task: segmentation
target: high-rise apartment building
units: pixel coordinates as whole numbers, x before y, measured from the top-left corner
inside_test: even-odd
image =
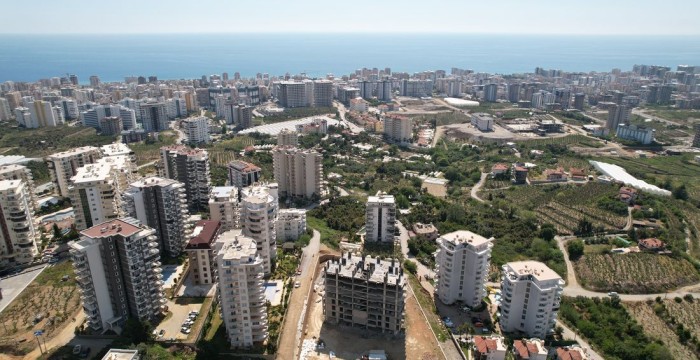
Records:
[[[323,299],[323,311],[325,321],[336,324],[361,327],[363,329],[395,334],[399,333],[403,326],[406,282],[400,262],[394,259],[383,260],[369,256],[363,257],[357,256],[350,253],[343,253],[340,259],[327,261],[323,270],[325,289],[325,295]]]
[[[123,123],[121,117],[105,117],[99,120],[99,128],[102,135],[109,136],[113,136],[119,134],[123,131]]]
[[[322,156],[317,152],[313,150],[304,150],[288,146],[278,146],[273,149],[273,163],[274,177],[279,187],[280,196],[285,197],[300,197],[309,198],[321,195],[322,167]]]
[[[226,231],[237,228],[241,228],[240,221],[239,194],[239,188],[232,186],[227,186],[223,187],[213,187],[211,193],[208,205],[209,205],[209,209],[210,219],[219,222],[222,231]]]
[[[228,337],[231,346],[237,348],[249,348],[255,344],[262,343],[267,337],[267,316],[263,277],[265,269],[263,261],[256,247],[256,240],[242,234],[240,230],[231,230],[220,234],[215,243],[216,259],[218,278],[218,286],[221,304],[221,312]]]
[[[171,119],[186,117],[188,113],[187,102],[186,98],[174,97],[167,100],[166,105],[167,116]]]
[[[278,242],[295,241],[306,233],[306,209],[296,209],[292,208],[290,209],[279,209],[276,226],[276,238]]]
[[[203,116],[198,116],[185,119],[181,121],[181,125],[182,129],[186,136],[188,143],[192,145],[205,144],[210,142],[209,119]]]
[[[139,220],[144,224],[156,230],[161,256],[177,257],[182,250],[189,236],[189,230],[188,221],[189,215],[184,184],[175,180],[156,177],[148,177],[131,183],[128,189],[123,193],[124,209],[128,215]]]
[[[90,85],[90,86],[94,88],[99,87],[100,83],[100,79],[97,75],[93,75],[89,77]]]
[[[436,259],[438,284],[437,285],[437,294],[442,303],[449,305],[459,301],[470,307],[478,307],[481,303],[482,299],[487,295],[485,285],[489,271],[491,250],[493,246],[493,238],[488,239],[484,237],[465,230],[461,230],[442,235],[437,241],[439,247]]]
[[[278,208],[278,197],[275,189],[260,185],[248,187],[240,190],[241,197],[240,208],[240,224],[243,230],[243,234],[254,239],[257,243],[258,255],[262,258],[264,267],[265,274],[269,274],[272,268],[271,263],[276,257],[276,227]]]
[[[387,79],[383,80],[382,80],[377,83],[377,99],[380,101],[391,101],[392,99],[392,81]]]
[[[97,224],[118,218],[123,214],[121,194],[125,191],[128,185],[133,179],[135,168],[128,156],[110,156],[99,159],[96,163],[86,165],[78,169],[75,175],[70,180],[68,192],[75,215],[75,227],[80,230],[89,228]]]
[[[69,197],[68,189],[71,177],[75,176],[78,169],[86,165],[94,163],[103,156],[98,147],[87,146],[76,148],[66,151],[57,153],[50,155],[45,159],[52,179],[56,187],[57,192],[61,197]]]
[[[104,222],[82,231],[80,240],[70,242],[71,254],[88,326],[95,331],[119,330],[128,317],[142,321],[153,320],[163,311],[166,302],[163,290],[162,271],[155,231],[132,218],[123,218]]]
[[[0,180],[21,180],[26,187],[30,198],[30,205],[33,210],[37,210],[38,203],[37,198],[35,191],[33,176],[30,169],[25,166],[17,164],[9,164],[0,166]]]
[[[328,80],[317,80],[313,82],[313,105],[316,107],[332,107],[333,95],[333,83]]]
[[[261,173],[261,168],[253,164],[243,161],[235,160],[228,163],[228,181],[229,185],[241,188],[249,186],[260,181]]]
[[[201,220],[196,223],[189,240],[185,248],[193,274],[194,283],[198,285],[208,284],[212,284],[216,282],[216,268],[214,246],[214,242],[221,231],[220,222],[211,220]]]
[[[373,243],[394,244],[395,234],[396,208],[395,199],[393,195],[388,195],[379,191],[375,196],[369,196],[366,205],[366,228],[365,243]]]
[[[304,83],[300,82],[283,81],[278,84],[278,97],[280,106],[287,108],[305,107],[307,104],[306,97],[306,86]]]
[[[165,103],[159,102],[147,102],[139,104],[140,117],[143,129],[147,132],[157,132],[169,129],[169,120],[167,114]]]
[[[618,125],[623,124],[629,124],[630,110],[627,106],[623,105],[611,105],[608,111],[608,118],[606,124],[606,128],[613,131],[617,129]]]
[[[574,96],[574,108],[578,110],[582,111],[584,110],[585,100],[585,94],[583,93],[576,93]]]
[[[499,85],[491,83],[493,84],[488,84],[483,87],[483,97],[484,101],[489,102],[495,102],[498,98],[498,86]]]
[[[508,84],[507,88],[508,90],[508,101],[512,103],[516,103],[521,100],[520,99],[520,84]]]
[[[278,133],[277,138],[277,145],[282,146],[290,146],[294,147],[298,146],[298,138],[299,134],[295,131],[286,129],[284,129]]]
[[[55,111],[50,102],[46,101],[36,100],[27,102],[25,106],[28,110],[30,114],[29,122],[22,123],[27,128],[52,127],[60,125],[64,122],[58,119]]]
[[[12,117],[13,116],[12,109],[10,108],[8,100],[4,98],[0,97],[0,121],[9,121]]]
[[[502,268],[503,272],[501,284],[502,297],[500,325],[503,332],[520,332],[530,337],[535,337],[543,339],[553,331],[559,308],[563,290],[564,282],[560,276],[544,264],[536,261],[519,261],[505,264]]]
[[[173,179],[185,184],[189,208],[191,212],[197,212],[208,208],[209,195],[211,186],[209,160],[207,151],[202,149],[191,149],[185,146],[177,145],[161,148],[161,176],[166,178]]]
[[[36,241],[40,235],[35,223],[32,198],[28,184],[20,178],[13,180],[0,180],[0,267],[6,268],[31,262],[38,253]]]
[[[119,117],[121,120],[123,128],[118,131],[136,128],[136,113],[134,110],[122,105],[99,105],[80,113],[80,118],[83,125],[95,128],[101,129],[101,120],[107,117]]]
[[[413,132],[413,126],[412,119],[408,117],[397,115],[388,115],[384,117],[384,135],[386,139],[392,142],[396,142],[402,144],[406,144],[412,142]]]
[[[73,99],[67,98],[63,98],[58,100],[54,101],[54,105],[60,107],[64,115],[65,119],[71,119],[71,120],[79,118],[79,110],[77,101]]]

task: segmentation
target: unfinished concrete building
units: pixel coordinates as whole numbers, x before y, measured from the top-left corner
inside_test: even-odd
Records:
[[[383,260],[369,256],[363,257],[347,253],[339,259],[326,262],[324,270],[325,287],[324,308],[324,319],[331,323],[350,326],[355,326],[379,332],[397,334],[402,330],[404,315],[405,291],[406,281],[399,261],[394,259]]]

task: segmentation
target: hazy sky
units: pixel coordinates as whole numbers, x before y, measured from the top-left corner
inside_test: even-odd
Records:
[[[661,1],[639,0],[497,0],[493,1],[453,0],[422,1],[408,0],[357,0],[349,1],[327,0],[124,0],[117,1],[86,0],[35,0],[30,2],[5,0],[0,17],[0,33],[179,33],[222,32],[445,32],[472,33],[559,34],[685,34],[700,35],[700,0],[671,0]]]

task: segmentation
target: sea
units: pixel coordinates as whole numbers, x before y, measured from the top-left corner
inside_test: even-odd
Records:
[[[103,82],[122,81],[128,76],[156,76],[160,79],[188,79],[227,72],[231,78],[236,71],[246,78],[262,72],[274,76],[304,73],[312,77],[323,77],[329,74],[340,76],[365,67],[390,68],[394,71],[413,72],[442,69],[448,72],[454,67],[482,72],[505,74],[533,72],[536,67],[574,72],[609,71],[615,68],[631,70],[634,64],[665,65],[674,69],[678,64],[700,65],[700,36],[594,36],[526,35],[440,34],[327,34],[281,33],[255,34],[238,33],[234,34],[52,35],[0,35],[0,81],[35,81],[39,79],[76,74],[81,83],[88,83],[90,75],[98,75]]]

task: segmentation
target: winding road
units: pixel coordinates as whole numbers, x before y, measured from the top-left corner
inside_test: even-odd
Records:
[[[485,182],[489,174],[490,173],[482,173],[480,179],[480,181],[472,187],[471,192],[470,194],[472,198],[482,203],[485,203],[485,200],[484,200],[479,197],[478,196],[478,192]]]

